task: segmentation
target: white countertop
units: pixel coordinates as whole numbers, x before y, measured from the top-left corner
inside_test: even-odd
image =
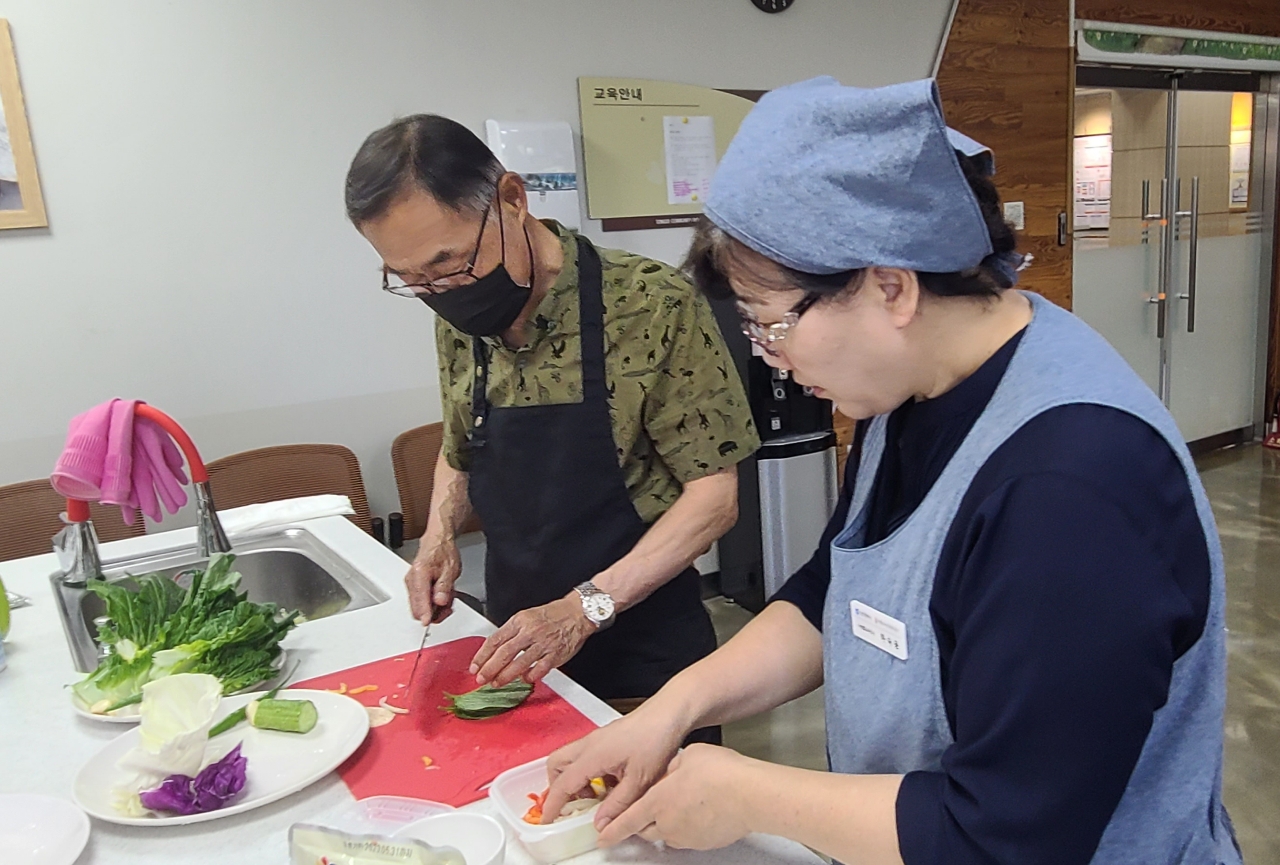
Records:
[[[9,669],[0,672],[0,793],[42,793],[71,801],[73,780],[82,765],[108,741],[130,728],[86,720],[73,713],[64,687],[78,679],[63,632],[49,579],[59,566],[52,554],[0,563],[0,577],[8,590],[30,597],[32,606],[13,611],[10,638],[5,642]],[[295,822],[313,822],[354,799],[336,773],[327,778],[277,803],[236,816],[185,827],[129,828],[94,820],[89,844],[75,865],[166,865],[170,863],[258,865],[287,865],[287,830]],[[389,602],[300,625],[284,642],[291,660],[300,663],[295,678],[304,679],[417,649],[422,629],[408,614],[404,585],[405,561],[339,516],[299,524],[388,593]],[[575,863],[624,862],[634,865],[673,862],[707,865],[726,863],[788,863],[816,865],[822,861],[802,846],[777,838],[755,836],[733,847],[707,853],[662,850],[642,842],[580,856]],[[195,529],[183,529],[102,545],[103,562],[194,545]],[[453,616],[432,629],[430,645],[491,632],[494,626],[459,603]],[[604,725],[618,716],[606,705],[559,673],[553,673],[546,682],[595,722]],[[513,838],[508,847],[507,862],[520,865],[534,862]],[[497,816],[486,799],[468,808]],[[11,865],[9,859],[0,849],[0,862]]]

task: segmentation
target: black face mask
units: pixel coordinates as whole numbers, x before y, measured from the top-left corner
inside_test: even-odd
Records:
[[[500,263],[493,271],[472,283],[435,294],[418,295],[421,300],[449,323],[462,332],[474,336],[497,336],[509,329],[529,300],[532,284],[522,287],[511,278],[504,263]],[[525,235],[530,257],[531,274],[533,261],[531,243],[526,230]],[[505,233],[503,232],[503,254],[505,259]],[[499,213],[500,231],[502,223]]]

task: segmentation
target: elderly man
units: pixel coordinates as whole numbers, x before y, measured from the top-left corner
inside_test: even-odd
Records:
[[[659,262],[596,246],[573,231],[530,215],[522,177],[506,171],[482,142],[465,127],[437,115],[416,115],[399,120],[369,136],[355,157],[346,182],[347,215],[384,261],[383,289],[422,301],[434,311],[445,431],[428,525],[407,579],[413,614],[425,623],[448,616],[461,563],[454,537],[474,508],[485,527],[487,612],[502,627],[483,646],[471,667],[480,683],[539,679],[558,667],[604,699],[626,704],[650,696],[671,677],[715,648],[714,632],[701,602],[698,574],[691,564],[736,521],[736,463],[759,446],[744,392],[709,306],[675,270]]]

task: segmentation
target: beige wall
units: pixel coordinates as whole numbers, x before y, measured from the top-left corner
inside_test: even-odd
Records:
[[[347,443],[359,455],[375,514],[398,507],[388,452],[401,430],[441,418],[430,312],[422,304],[378,292],[377,258],[343,217],[342,180],[354,152],[366,134],[397,116],[427,110],[449,115],[479,131],[487,118],[578,121],[577,75],[652,77],[726,88],[771,88],[819,74],[834,74],[850,85],[875,86],[927,76],[950,8],[950,0],[805,1],[781,16],[761,13],[745,0],[528,1],[524,0],[113,0],[4,0],[0,13],[11,25],[50,222],[49,229],[0,233],[0,484],[48,475],[71,416],[111,396],[144,398],[184,421],[209,460],[246,447],[310,441]],[[584,222],[591,238],[672,262],[688,244],[688,229],[602,234],[596,221]]]
[[[1073,134],[1077,137],[1112,133],[1112,90],[1090,90],[1077,93],[1075,100],[1075,129]]]

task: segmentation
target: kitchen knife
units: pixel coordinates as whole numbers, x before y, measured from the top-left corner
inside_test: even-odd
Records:
[[[430,633],[430,626],[429,624],[424,627],[424,632],[418,652],[415,656],[415,659],[407,685],[409,693],[412,694],[413,685],[421,656]]]

